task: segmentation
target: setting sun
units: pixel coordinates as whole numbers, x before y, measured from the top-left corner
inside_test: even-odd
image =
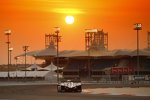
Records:
[[[72,16],[66,16],[65,20],[67,24],[73,24],[74,22],[74,17]]]

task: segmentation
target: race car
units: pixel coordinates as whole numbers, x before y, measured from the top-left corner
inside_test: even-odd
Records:
[[[57,87],[57,91],[60,92],[82,92],[82,88],[81,81],[71,80],[65,80],[61,81],[60,83],[58,83]]]

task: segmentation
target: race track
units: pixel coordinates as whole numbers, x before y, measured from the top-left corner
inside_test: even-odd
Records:
[[[20,85],[16,86],[0,86],[0,100],[134,100],[150,100],[150,96],[142,96],[124,95],[112,95],[100,93],[91,93],[87,92],[99,87],[98,85],[83,85],[83,92],[81,93],[57,93],[56,89],[56,85]]]

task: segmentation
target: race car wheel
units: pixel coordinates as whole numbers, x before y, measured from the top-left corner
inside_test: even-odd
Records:
[[[78,92],[82,92],[82,87],[80,86],[77,88]]]
[[[82,92],[81,88],[80,90],[79,88],[78,92]]]

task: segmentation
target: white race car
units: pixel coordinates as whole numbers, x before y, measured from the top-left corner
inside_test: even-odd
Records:
[[[81,81],[77,80],[79,81],[75,80],[63,80],[65,81],[61,81],[57,86],[57,91],[60,92],[82,92],[82,86]]]

